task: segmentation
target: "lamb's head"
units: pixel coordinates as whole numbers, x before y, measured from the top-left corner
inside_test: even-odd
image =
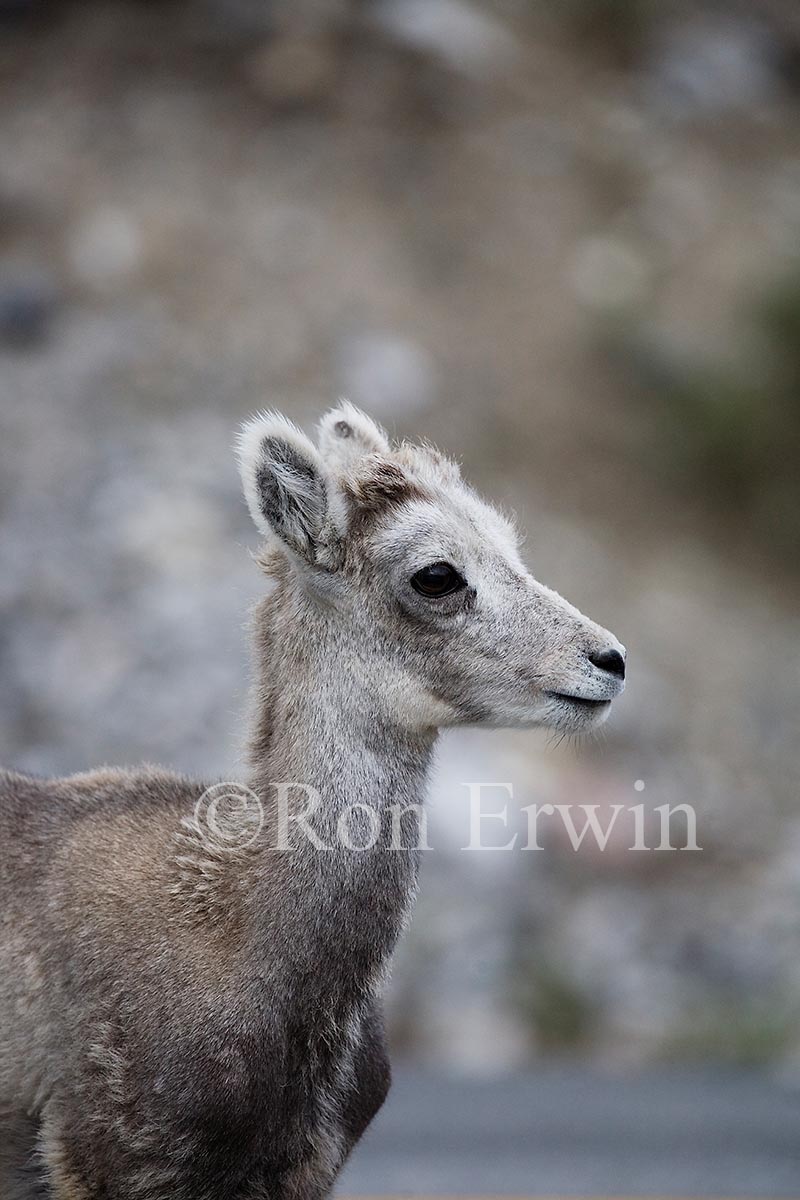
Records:
[[[296,427],[277,414],[263,414],[244,425],[239,447],[244,490],[254,520],[290,564],[293,584],[326,624],[338,648],[340,669],[366,686],[380,708],[388,703],[401,721],[411,728],[468,724],[495,726],[541,726],[576,733],[601,724],[624,685],[625,648],[610,634],[531,576],[520,559],[515,531],[509,521],[466,486],[456,465],[428,446],[394,445],[370,418],[346,402],[322,418],[318,448]]]

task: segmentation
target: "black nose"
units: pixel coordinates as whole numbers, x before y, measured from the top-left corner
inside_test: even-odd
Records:
[[[625,660],[620,652],[615,649],[609,649],[589,655],[589,659],[596,667],[620,678],[624,680],[625,674]]]

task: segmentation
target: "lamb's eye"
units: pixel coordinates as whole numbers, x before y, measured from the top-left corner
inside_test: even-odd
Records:
[[[411,580],[412,587],[419,593],[427,597],[440,598],[451,594],[465,587],[465,581],[456,569],[451,565],[442,561],[427,566],[416,572]]]

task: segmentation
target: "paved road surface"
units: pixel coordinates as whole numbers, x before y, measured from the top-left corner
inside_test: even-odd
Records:
[[[389,1101],[358,1148],[343,1177],[337,1194],[400,1193],[634,1196],[800,1197],[800,1090],[790,1090],[759,1076],[736,1072],[697,1073],[673,1071],[623,1078],[571,1069],[549,1071],[494,1081],[458,1080],[397,1071]]]

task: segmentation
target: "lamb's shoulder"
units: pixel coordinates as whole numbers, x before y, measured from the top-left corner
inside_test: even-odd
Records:
[[[147,765],[138,769],[105,768],[57,779],[41,779],[10,773],[0,774],[0,811],[6,842],[0,886],[4,898],[16,897],[39,912],[41,922],[74,944],[97,947],[124,962],[153,963],[160,955],[170,958],[183,953],[189,932],[196,951],[204,935],[218,941],[223,930],[230,945],[236,922],[242,917],[240,900],[246,889],[242,871],[249,847],[225,840],[224,813],[207,808],[215,786]]]
[[[44,778],[0,770],[0,822],[4,844],[0,880],[25,892],[47,880],[54,872],[84,869],[94,877],[114,874],[115,864],[125,863],[135,873],[135,862],[160,839],[169,844],[184,812],[190,816],[206,785],[156,767],[145,766],[137,769],[104,768],[60,778]],[[105,861],[97,854],[105,852]]]
[[[63,781],[73,795],[78,795],[77,813],[54,857],[53,869],[74,911],[95,913],[95,920],[109,919],[117,929],[124,926],[126,938],[151,949],[169,941],[185,942],[188,933],[196,951],[199,937],[223,932],[230,944],[248,886],[260,811],[240,817],[239,794],[229,795],[229,785],[209,784],[151,768],[134,771],[101,771]]]
[[[183,843],[206,785],[154,768],[135,770],[104,769],[61,779],[41,779],[9,772],[0,773],[0,813],[4,844],[0,864],[0,1092],[4,1086],[3,1062],[31,1061],[24,1078],[15,1077],[7,1086],[24,1092],[31,1102],[47,1084],[46,1053],[35,1048],[49,1046],[59,1060],[79,1046],[108,1073],[117,1069],[132,1032],[145,1023],[151,1042],[178,1008],[188,1031],[213,1009],[211,980],[226,976],[223,955],[230,954],[237,940],[235,927],[191,926],[180,890]],[[3,1049],[13,1042],[15,1053]]]

